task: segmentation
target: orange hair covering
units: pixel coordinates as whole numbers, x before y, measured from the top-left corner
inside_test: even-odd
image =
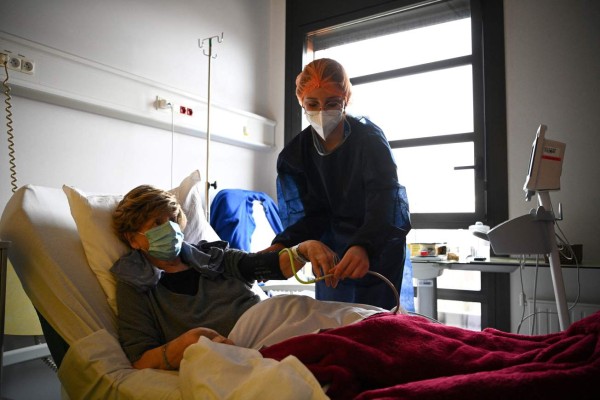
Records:
[[[303,70],[296,78],[296,95],[300,104],[302,105],[304,97],[313,90],[319,88],[324,88],[337,94],[344,99],[345,103],[348,104],[351,94],[351,83],[342,65],[334,60],[326,58],[322,58],[313,61],[305,66]]]

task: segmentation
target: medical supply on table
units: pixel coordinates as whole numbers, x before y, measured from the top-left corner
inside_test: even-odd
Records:
[[[442,261],[446,260],[448,249],[447,243],[411,243],[407,245],[410,251],[410,259],[416,261]]]
[[[474,225],[469,225],[469,233],[471,234],[470,241],[471,244],[469,257],[467,256],[468,259],[476,261],[489,261],[490,257],[490,244],[488,240],[485,240],[475,236],[474,232],[478,232],[486,234],[490,231],[490,227],[487,225],[485,225],[481,222],[477,221]]]

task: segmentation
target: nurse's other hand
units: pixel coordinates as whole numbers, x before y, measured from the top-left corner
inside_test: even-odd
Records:
[[[369,261],[368,254],[365,248],[361,246],[352,246],[347,250],[342,259],[333,270],[335,278],[341,280],[347,278],[357,279],[365,276],[369,270]]]

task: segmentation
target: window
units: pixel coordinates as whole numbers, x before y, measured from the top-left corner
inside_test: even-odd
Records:
[[[447,325],[455,326],[473,330],[481,330],[481,303],[477,301],[466,301],[467,297],[481,292],[481,271],[449,270],[443,270],[443,274],[436,278],[436,283],[437,289],[445,290],[458,296],[459,300],[455,300],[440,298],[438,292],[437,309],[437,319]]]
[[[469,0],[450,0],[404,7],[379,16],[372,16],[307,34],[305,61],[326,57],[335,59],[345,66],[353,84],[353,96],[347,112],[368,117],[383,129],[392,147],[398,168],[399,181],[407,188],[413,220],[421,214],[463,214],[466,221],[482,220],[484,216],[482,174],[475,174],[475,160],[480,159],[483,152],[482,129],[475,130],[474,115],[474,92],[479,87],[473,84],[473,68],[480,68],[479,64],[473,65]],[[460,194],[441,201],[431,194],[441,181]]]
[[[315,6],[321,13],[313,10],[316,22],[288,26],[288,42],[292,37],[294,55],[288,54],[288,81],[292,82],[302,66],[314,59],[326,57],[335,59],[344,65],[353,83],[353,95],[347,111],[354,115],[364,115],[382,128],[390,142],[398,168],[399,181],[407,188],[413,225],[417,228],[465,228],[476,221],[494,224],[506,220],[507,214],[505,120],[503,104],[503,64],[500,71],[502,91],[489,94],[484,90],[487,79],[492,83],[496,80],[492,62],[489,72],[483,57],[483,4],[474,0],[371,2],[369,6],[351,1],[344,5],[337,4],[338,14],[332,7],[329,19],[323,16],[328,11],[324,2],[288,1],[288,20],[309,18],[311,7]],[[292,99],[286,113],[287,140],[306,125]],[[300,60],[300,66],[292,73],[292,60]],[[493,101],[498,105],[497,109],[486,109]],[[495,119],[501,122],[492,126]]]

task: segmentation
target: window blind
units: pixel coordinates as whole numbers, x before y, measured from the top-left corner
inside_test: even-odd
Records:
[[[437,0],[421,2],[386,13],[310,33],[307,38],[311,42],[313,51],[323,50],[328,48],[390,34],[470,17],[470,0]]]

